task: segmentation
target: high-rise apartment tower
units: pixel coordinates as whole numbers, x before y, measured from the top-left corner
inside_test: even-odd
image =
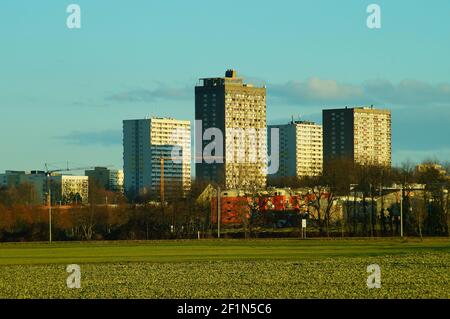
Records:
[[[279,170],[272,176],[277,178],[292,177],[315,176],[319,175],[322,171],[323,161],[322,134],[322,126],[310,121],[291,121],[290,123],[281,125],[268,125],[268,143],[269,153],[272,153],[271,149],[274,142],[271,139],[270,129],[279,129]]]
[[[364,165],[391,166],[391,112],[388,110],[375,109],[372,107],[359,107],[355,108],[332,109],[323,110],[323,132],[324,162],[338,158],[348,158],[359,164]]]
[[[168,118],[158,118],[154,117],[149,119],[131,120],[123,120],[124,172],[124,183],[126,193],[130,196],[150,196],[159,197],[161,189],[161,173],[163,168],[164,185],[168,199],[171,195],[178,196],[190,190],[191,180],[190,168],[191,162],[191,151],[190,122]]]
[[[202,143],[196,143],[196,177],[202,180],[214,182],[228,189],[238,188],[243,189],[257,189],[266,187],[267,148],[266,131],[266,88],[244,83],[243,79],[238,77],[235,70],[227,70],[224,77],[201,79],[199,84],[195,88],[195,104],[196,134],[202,139]],[[206,157],[200,158],[206,146],[212,142],[217,136],[211,137],[208,133],[209,128],[217,128],[223,133],[223,149],[211,155],[217,156],[223,154],[223,159],[209,164]],[[216,143],[219,149],[222,143]]]

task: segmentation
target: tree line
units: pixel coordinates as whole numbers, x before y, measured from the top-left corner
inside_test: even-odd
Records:
[[[171,198],[163,207],[160,203],[150,202],[142,198],[134,198],[130,202],[123,194],[107,191],[98,185],[89,186],[89,205],[73,204],[69,206],[59,205],[52,205],[52,240],[134,240],[184,238],[196,238],[199,232],[205,235],[210,224],[210,214],[208,206],[197,204],[196,199],[201,191],[201,183],[194,183],[191,192],[185,198]],[[49,208],[41,205],[33,205],[36,194],[33,186],[25,183],[15,187],[0,189],[0,241],[45,241],[49,239]]]
[[[268,184],[278,187],[286,186],[303,189],[313,195],[313,200],[307,203],[311,221],[317,228],[320,236],[335,236],[341,234],[347,236],[394,236],[399,234],[400,228],[400,213],[402,211],[404,234],[410,236],[448,236],[450,224],[450,199],[449,195],[450,183],[449,175],[450,167],[448,163],[438,163],[434,161],[424,161],[419,169],[410,162],[405,162],[399,167],[386,167],[371,165],[359,165],[343,158],[325,163],[322,173],[318,176],[297,178],[270,179]],[[383,206],[386,197],[397,195],[397,203]],[[344,216],[334,216],[337,212],[335,203],[339,200],[344,212]]]
[[[409,161],[398,167],[390,168],[374,166],[361,166],[345,160],[337,160],[327,163],[319,176],[298,178],[268,179],[269,186],[299,188],[307,191],[311,196],[304,209],[298,212],[300,221],[306,209],[309,215],[309,229],[315,231],[314,236],[398,236],[400,227],[399,210],[403,210],[403,227],[405,236],[449,236],[450,213],[450,200],[449,196],[450,182],[448,177],[449,165],[443,165],[447,170],[447,176],[431,162],[425,162],[424,169],[418,170]],[[199,231],[201,236],[215,236],[216,226],[211,223],[211,207],[209,202],[198,202],[197,198],[207,186],[206,182],[196,180],[192,184],[191,190],[184,198],[169,197],[165,206],[143,197],[126,198],[123,194],[107,191],[96,185],[89,188],[89,205],[52,206],[52,233],[54,240],[135,240],[181,238],[197,238]],[[48,208],[34,205],[36,196],[33,185],[23,184],[16,187],[0,189],[0,241],[48,241],[49,227],[49,215]],[[257,211],[255,207],[244,207],[243,223],[239,226],[246,237],[257,236],[263,225],[258,224]],[[398,203],[385,207],[373,204],[376,200],[394,193],[401,197],[402,208]],[[345,212],[344,216],[338,216],[336,207],[338,201]],[[421,185],[422,190],[414,190],[415,185]],[[395,184],[397,191],[390,189]]]

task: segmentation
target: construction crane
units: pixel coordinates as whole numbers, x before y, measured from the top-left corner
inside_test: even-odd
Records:
[[[46,163],[45,164],[45,171],[47,186],[47,201],[48,205],[49,221],[49,241],[51,244],[52,240],[52,212],[51,191],[50,178],[54,173],[63,172],[78,171],[91,169],[95,169],[95,167],[87,167],[69,168],[68,162],[67,164],[67,168],[65,169],[59,169],[49,170],[48,166],[50,165]],[[111,166],[107,166],[105,167],[109,167]]]

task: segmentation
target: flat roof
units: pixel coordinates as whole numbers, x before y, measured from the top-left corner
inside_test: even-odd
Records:
[[[378,113],[388,113],[392,112],[388,109],[378,109],[374,107],[368,106],[358,106],[356,107],[347,107],[328,109],[323,109],[323,111],[328,111],[326,112],[333,111],[345,111],[345,110],[357,112],[364,112],[371,113],[369,112]]]

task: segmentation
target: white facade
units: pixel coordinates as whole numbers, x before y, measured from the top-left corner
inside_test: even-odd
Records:
[[[60,175],[50,176],[50,186],[52,190],[52,203],[63,204],[88,204],[89,184],[89,176]],[[46,178],[44,175],[44,179]]]
[[[270,130],[272,128],[279,128],[279,162],[280,164],[278,172],[273,176],[281,178],[286,177],[318,176],[322,171],[323,167],[323,146],[322,142],[323,136],[322,126],[312,122],[302,121],[293,121],[284,125],[272,125],[268,127],[269,148],[272,149],[272,144]]]
[[[164,159],[164,177],[165,187],[170,188],[175,183],[179,184],[183,192],[187,192],[190,188],[191,182],[191,150],[190,121],[177,120],[170,118],[150,118],[152,119],[134,120],[126,120],[123,122],[124,144],[124,179],[125,191],[130,194],[139,195],[143,195],[152,194],[159,195],[161,176],[161,159]]]
[[[371,165],[391,167],[391,112],[386,109],[376,109],[372,107],[362,107],[333,109],[323,110],[324,142],[324,159],[326,163],[335,159],[347,159],[361,165]]]
[[[85,175],[89,177],[89,182],[91,187],[94,186],[98,186],[102,187],[106,190],[117,192],[123,192],[124,188],[124,175],[123,170],[110,169],[106,167],[96,167],[92,170],[86,170]]]
[[[212,163],[205,159],[196,163],[196,176],[201,180],[217,183],[228,189],[260,189],[266,187],[267,154],[266,119],[266,87],[258,87],[245,83],[243,79],[238,77],[235,70],[226,70],[225,77],[213,78],[203,78],[195,88],[195,120],[201,120],[201,124],[197,123],[196,134],[203,137],[207,130],[213,128],[219,129],[223,136],[223,145],[218,145],[221,160]],[[203,151],[211,141],[205,139],[197,145],[196,156],[201,157]]]
[[[87,176],[61,175],[53,175],[48,178],[44,172],[12,172],[10,171],[0,175],[0,180],[3,187],[18,187],[22,184],[27,184],[33,186],[35,196],[31,204],[40,205],[45,205],[48,201],[48,185],[50,185],[52,192],[52,204],[72,204],[76,203],[81,204],[88,204],[88,188],[89,180]]]
[[[124,190],[124,174],[123,170],[110,170],[109,177],[109,189],[113,191],[119,192],[123,192]]]
[[[323,135],[322,126],[311,122],[301,122],[297,123],[294,123],[296,130],[296,176],[316,176],[321,174],[323,166],[323,147],[322,143]]]
[[[371,108],[364,107],[354,109],[354,161],[363,165],[372,165],[391,166],[391,115],[390,111],[373,109]]]
[[[225,185],[227,189],[239,188],[246,189],[254,188],[258,189],[266,187],[266,172],[267,165],[266,160],[267,148],[266,125],[266,92],[265,88],[253,87],[252,85],[239,82],[236,84],[228,85],[225,81],[225,124],[225,141],[224,145],[225,161]]]

